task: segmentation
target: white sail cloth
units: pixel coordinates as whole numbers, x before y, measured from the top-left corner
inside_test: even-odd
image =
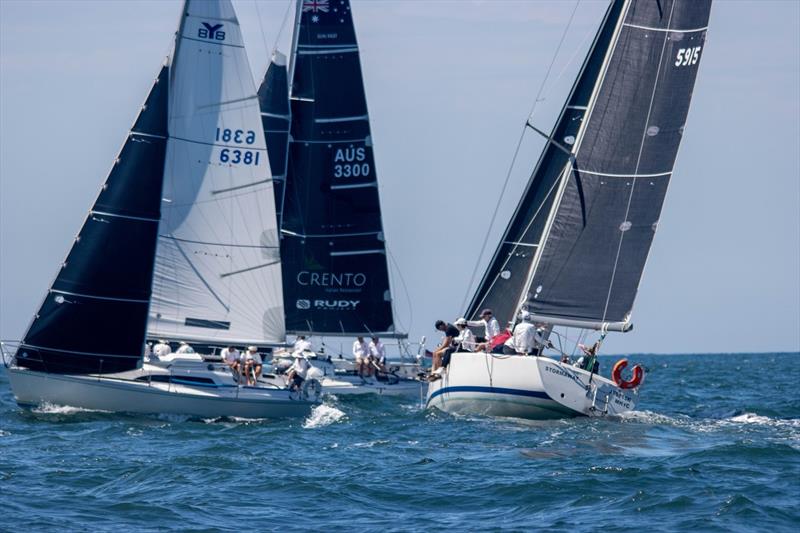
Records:
[[[189,0],[186,4],[170,67],[168,140],[152,298],[148,327],[149,336],[248,344],[283,342],[285,335],[280,257],[271,175],[255,88],[236,15],[229,0],[211,1]]]

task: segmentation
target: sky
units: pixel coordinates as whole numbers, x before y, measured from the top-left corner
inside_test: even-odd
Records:
[[[544,81],[543,99],[536,104],[532,121],[541,129],[550,130],[605,9],[606,2],[583,0],[568,25],[574,1],[444,1],[352,0],[371,121],[385,232],[390,253],[397,323],[413,339],[438,337],[432,325],[436,319],[456,320],[474,288],[468,284],[474,267],[483,272],[543,146],[535,136],[526,135],[494,226],[489,224],[523,126]],[[686,130],[652,250],[633,311],[634,331],[608,337],[603,349],[609,353],[800,352],[800,1],[715,1]],[[109,170],[169,48],[180,14],[180,1],[0,1],[0,339],[21,339]],[[281,29],[288,1],[234,0],[256,80],[261,79],[274,43],[287,52],[291,28]],[[487,234],[490,243],[482,257],[479,248]],[[566,28],[564,43],[556,55],[556,47]],[[551,76],[544,77],[555,56]]]

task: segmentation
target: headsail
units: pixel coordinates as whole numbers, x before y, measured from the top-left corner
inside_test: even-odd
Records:
[[[562,181],[556,209],[552,214],[534,266],[525,303],[534,316],[549,323],[600,329],[624,330],[630,327],[630,315],[647,256],[655,233],[682,136],[705,40],[711,5],[711,0],[635,0],[625,2],[583,123],[574,145],[575,161],[568,165],[566,179]]]
[[[549,139],[531,176],[526,189],[489,266],[470,304],[466,316],[476,318],[482,308],[492,308],[496,317],[504,324],[513,320],[516,313],[520,295],[525,289],[533,262],[550,212],[557,194],[558,184],[572,155],[571,150],[585,114],[589,100],[622,10],[622,2],[615,2],[610,5],[558,120],[549,135]]]
[[[168,67],[164,66],[161,71],[99,195],[80,230],[45,299],[28,330],[17,354],[17,364],[35,370],[56,373],[109,373],[136,368],[143,351],[158,226],[167,130]]]
[[[284,341],[284,332],[279,249],[272,182],[257,98],[236,15],[229,0],[214,2],[186,1],[170,72],[169,132],[158,243],[148,335],[179,339],[260,344]]]
[[[358,50],[349,1],[321,2],[299,0],[291,73],[291,135],[281,231],[281,255],[283,263],[286,323],[288,331],[324,334],[363,334],[393,331],[393,321],[387,262],[369,120]]]

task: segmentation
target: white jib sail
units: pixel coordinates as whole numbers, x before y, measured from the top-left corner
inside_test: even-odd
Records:
[[[279,244],[271,177],[258,101],[237,18],[229,0],[212,1],[188,0],[185,7],[170,67],[169,132],[162,198],[160,227],[148,329],[148,336],[242,344],[284,342],[285,334]]]

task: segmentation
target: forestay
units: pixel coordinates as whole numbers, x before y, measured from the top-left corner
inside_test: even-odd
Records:
[[[319,334],[364,334],[393,331],[393,323],[387,264],[370,127],[358,50],[349,0],[325,1],[299,0],[291,73],[291,135],[281,231],[281,253],[284,271],[284,288],[287,329],[293,332],[313,332]]]
[[[236,17],[230,1],[210,2],[191,0],[186,3],[171,64],[169,112],[169,134],[154,281],[148,335],[177,339],[260,344],[284,341],[280,259],[271,175],[256,93]]]
[[[588,106],[586,117],[574,143],[574,162],[568,164],[566,179],[561,181],[557,206],[548,223],[524,303],[537,319],[550,323],[600,329],[624,330],[630,327],[630,314],[648,253],[656,230],[684,128],[705,39],[711,0],[635,0],[622,3],[622,11]]]

